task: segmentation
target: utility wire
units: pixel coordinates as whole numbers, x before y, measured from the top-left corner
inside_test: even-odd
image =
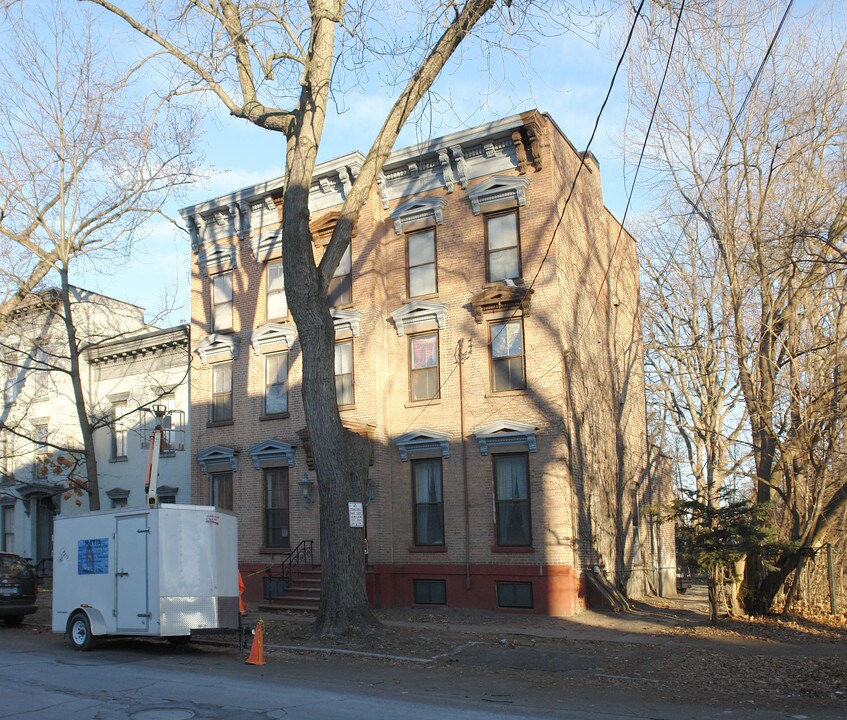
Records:
[[[578,347],[590,323],[598,304],[600,296],[608,278],[616,252],[620,242],[631,203],[640,169],[646,150],[650,135],[669,70],[686,1],[682,0],[680,7],[660,85],[656,95],[648,125],[641,148],[639,157],[628,195],[624,213],[619,225],[618,233],[605,271],[593,303],[591,310],[582,330],[578,336],[574,347]]]
[[[581,156],[580,162],[563,206],[540,264],[524,296],[526,298],[534,286],[554,243],[558,230],[562,223],[570,200],[574,193],[577,181],[586,162],[586,158],[599,126],[600,121],[614,87],[618,73],[622,65],[634,34],[641,13],[646,0],[641,0],[637,8],[623,49],[615,67],[611,80],[603,101],[596,117],[591,135],[584,151]],[[455,371],[455,367],[440,384],[437,399],[440,399],[443,387]],[[432,403],[427,403],[410,423],[407,429],[413,426],[423,412]],[[520,307],[513,312],[510,317],[504,320],[504,330],[507,322],[516,316],[518,309],[522,310],[523,301],[522,299]]]

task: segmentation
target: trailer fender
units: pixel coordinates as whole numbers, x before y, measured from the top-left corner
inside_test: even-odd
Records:
[[[68,622],[70,625],[70,619],[78,612],[83,612],[88,616],[92,636],[106,635],[108,631],[105,621],[100,611],[92,607],[88,606],[76,608],[70,615]]]

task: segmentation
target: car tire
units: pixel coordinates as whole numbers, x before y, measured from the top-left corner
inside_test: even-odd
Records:
[[[70,619],[68,625],[68,637],[73,648],[78,651],[85,651],[89,650],[94,646],[95,640],[91,630],[90,622],[86,614],[80,611],[73,614]]]
[[[12,616],[8,616],[3,619],[7,627],[17,627],[21,625],[24,619],[24,615],[14,615]]]

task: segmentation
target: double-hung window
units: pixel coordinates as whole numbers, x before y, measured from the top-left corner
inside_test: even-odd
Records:
[[[50,370],[48,365],[47,354],[46,350],[42,347],[36,347],[34,358],[34,388],[33,393],[35,397],[42,398],[47,394],[49,386],[49,376]]]
[[[215,363],[211,368],[211,377],[212,395],[210,407],[210,423],[230,421],[233,417],[232,408],[232,361]]]
[[[285,318],[288,314],[288,309],[284,286],[283,265],[281,260],[268,263],[266,269],[266,317],[268,321]]]
[[[439,546],[444,545],[444,529],[442,479],[442,466],[440,458],[430,459],[412,460],[411,464],[412,470],[414,490],[414,529],[416,546]]]
[[[113,403],[112,410],[112,460],[125,460],[127,457],[127,427],[126,423],[127,411],[127,405],[126,401],[118,401]]]
[[[408,297],[415,297],[433,294],[437,293],[436,250],[436,241],[435,228],[407,235],[408,279]]]
[[[4,360],[5,366],[5,394],[4,398],[6,403],[12,403],[17,399],[19,386],[19,379],[20,369],[15,355],[9,353]]]
[[[210,282],[211,290],[212,331],[216,332],[233,330],[233,301],[232,272],[228,271],[212,277]]]
[[[267,353],[264,357],[265,369],[263,414],[267,416],[288,412],[288,363],[289,357],[288,352]]]
[[[349,243],[329,283],[328,290],[328,299],[330,307],[342,307],[352,304],[352,276],[351,247]]]
[[[524,355],[522,324],[520,319],[490,323],[490,343],[492,392],[500,392],[525,388]]]
[[[496,533],[498,546],[532,546],[528,468],[528,457],[526,453],[493,454],[494,485],[496,512]]]
[[[14,506],[2,506],[3,535],[3,552],[14,552],[14,522],[15,510]]]
[[[265,512],[264,525],[264,547],[269,548],[289,548],[289,475],[287,466],[263,469],[265,496],[264,508]]]
[[[210,494],[210,504],[221,509],[233,510],[233,472],[209,472]]]
[[[518,215],[516,211],[500,214],[485,216],[486,238],[487,274],[489,282],[509,279],[516,279],[521,277],[521,266]]]
[[[47,424],[39,424],[34,427],[36,444],[35,461],[35,474],[36,478],[41,479],[46,478],[49,473],[49,460],[50,462],[48,442],[49,432]]]
[[[354,403],[353,370],[353,345],[352,340],[348,340],[335,343],[335,377],[337,402],[338,406],[351,405]]]
[[[433,399],[439,397],[439,361],[438,332],[410,336],[409,340],[410,362],[410,393],[412,401]]]

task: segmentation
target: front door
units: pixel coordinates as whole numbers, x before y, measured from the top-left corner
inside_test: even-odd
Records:
[[[147,551],[149,532],[146,513],[141,515],[123,516],[117,517],[116,547],[116,596],[117,632],[147,632],[149,628],[148,587],[148,556]]]
[[[45,559],[52,558],[52,551],[53,525],[55,512],[55,508],[52,497],[48,496],[38,496],[36,506],[36,544],[34,556],[34,561],[36,564]]]

